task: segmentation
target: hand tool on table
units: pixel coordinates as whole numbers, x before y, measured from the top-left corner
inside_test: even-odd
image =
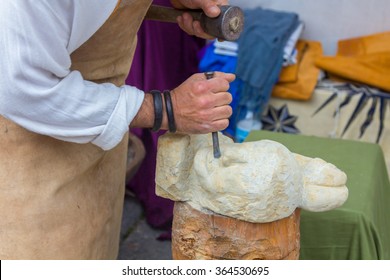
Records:
[[[221,156],[220,148],[219,145],[218,132],[212,132],[213,150],[214,158],[220,158]],[[210,79],[214,77],[214,72],[205,72],[206,79]]]
[[[243,30],[244,22],[244,15],[242,9],[238,7],[226,5],[224,6],[220,6],[221,12],[219,16],[215,18],[211,18],[205,15],[202,10],[187,10],[189,9],[182,10],[156,5],[151,5],[144,19],[165,22],[177,23],[176,19],[184,13],[188,13],[192,15],[193,19],[199,21],[204,31],[209,34],[221,40],[234,41],[238,39]]]

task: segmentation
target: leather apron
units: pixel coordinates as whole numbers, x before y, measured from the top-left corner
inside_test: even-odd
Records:
[[[128,144],[128,133],[115,148],[107,152],[92,144],[80,144],[61,141],[31,132],[0,116],[0,259],[117,259],[125,186]],[[123,0],[118,7],[104,24],[93,36],[71,55],[72,61],[72,68],[80,71],[86,80],[98,82],[112,82],[118,86],[123,85],[129,71],[136,45],[136,34],[152,0]]]

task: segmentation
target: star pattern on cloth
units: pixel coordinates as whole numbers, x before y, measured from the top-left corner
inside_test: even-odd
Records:
[[[276,132],[281,132],[293,134],[297,134],[301,132],[295,127],[295,123],[298,117],[290,115],[287,105],[285,103],[281,108],[277,109],[271,105],[268,106],[268,110],[266,114],[261,117],[263,128],[261,129]]]

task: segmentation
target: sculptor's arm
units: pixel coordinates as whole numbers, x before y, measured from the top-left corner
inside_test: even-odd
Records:
[[[228,126],[229,122],[228,120],[232,113],[232,109],[229,105],[232,100],[232,96],[228,93],[229,85],[235,78],[235,74],[216,72],[213,79],[206,81],[204,74],[196,74],[192,76],[179,86],[171,91],[173,103],[174,114],[177,128],[177,132],[191,134],[206,133],[223,130]],[[201,9],[210,17],[217,17],[220,13],[219,5],[228,5],[228,0],[170,0],[174,8],[181,9]],[[132,127],[152,127],[154,118],[153,109],[153,101],[151,95],[146,95],[143,103],[140,109],[130,125]],[[199,21],[194,21],[190,13],[185,13],[178,17],[178,23],[181,28],[189,34],[202,38],[208,39],[212,39],[213,37],[205,33],[201,27]],[[168,129],[167,118],[164,114],[161,129]],[[163,112],[166,112],[164,107]]]
[[[193,75],[180,85],[171,91],[173,109],[177,131],[182,133],[191,134],[208,133],[225,129],[229,123],[228,119],[232,113],[232,109],[229,105],[232,100],[232,95],[226,91],[229,89],[229,83],[235,79],[235,75],[227,73],[215,72],[215,77],[207,81],[204,74],[201,73]],[[151,95],[147,94],[137,114],[130,124],[131,127],[152,127],[154,119],[153,101]],[[163,119],[162,129],[167,129],[167,118],[165,113]],[[163,112],[166,112],[164,107]]]
[[[232,109],[229,105],[232,100],[232,96],[228,91],[230,84],[235,78],[234,74],[215,72],[214,78],[207,80],[203,73],[196,74],[190,77],[180,85],[171,91],[173,109],[177,132],[188,134],[204,134],[225,129],[229,124],[229,119],[232,114]],[[210,1],[202,0],[171,0],[172,4],[175,8],[182,9],[203,9],[206,14],[210,17],[217,17],[220,13],[219,5],[225,5],[229,2],[226,0]],[[130,122],[130,127],[141,127],[152,128],[154,120],[154,107],[152,95],[146,94],[142,104],[134,119]],[[189,13],[184,13],[183,16],[178,17],[178,23],[184,31],[191,35],[203,38],[211,39],[211,37],[203,31],[198,21],[194,21],[192,17]],[[165,108],[165,104],[163,101],[163,116],[161,129],[168,130],[168,120]]]
[[[30,131],[66,141],[78,143],[86,143],[90,142],[106,150],[111,149],[119,143],[127,132],[130,121],[135,115],[143,101],[143,92],[133,87],[128,86],[118,87],[108,83],[98,84],[85,80],[79,72],[70,70],[71,62],[70,53],[87,40],[104,22],[109,16],[116,5],[115,1],[103,1],[98,6],[92,1],[67,0],[61,1],[2,1],[0,3],[0,47],[2,59],[0,66],[0,83],[1,87],[0,102],[0,109],[1,115]]]

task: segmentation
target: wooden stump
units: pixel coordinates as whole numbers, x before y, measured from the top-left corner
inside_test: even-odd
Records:
[[[300,233],[299,229],[300,213],[299,208],[289,217],[274,222],[258,224],[239,220],[232,218],[215,214],[206,214],[195,209],[185,202],[175,202],[172,232],[172,255],[174,260],[200,260],[223,259],[260,260],[294,260],[299,259],[300,241]]]

